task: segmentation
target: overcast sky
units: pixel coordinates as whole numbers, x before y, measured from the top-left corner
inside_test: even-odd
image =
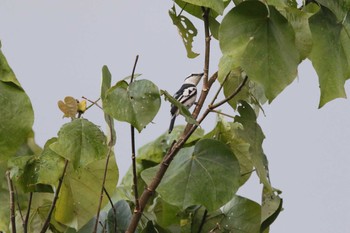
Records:
[[[102,65],[108,65],[113,76],[114,83],[130,74],[136,54],[140,55],[136,73],[143,73],[143,78],[150,79],[161,89],[174,93],[188,74],[203,71],[203,55],[188,61],[180,38],[168,15],[168,10],[173,5],[171,0],[137,1],[88,1],[0,0],[0,39],[2,43],[2,49],[17,77],[31,99],[35,113],[35,129],[37,143],[42,146],[50,138],[56,136],[60,126],[69,121],[63,118],[57,106],[57,101],[69,95],[78,98],[84,96],[95,100],[99,97],[101,71]],[[348,232],[350,228],[350,178],[349,174],[350,154],[350,101],[343,99],[337,99],[318,110],[319,92],[317,77],[309,61],[300,64],[298,79],[269,105],[263,105],[266,116],[259,116],[259,122],[265,133],[264,149],[269,159],[271,179],[273,186],[283,190],[284,210],[271,228],[271,233],[293,233],[297,232],[340,233]],[[163,102],[159,114],[154,120],[154,124],[147,127],[137,138],[138,147],[152,140],[166,130],[170,119],[168,102]],[[116,123],[118,141],[116,153],[120,170],[123,175],[130,165],[129,128],[126,123]],[[254,179],[238,193],[260,202],[260,186],[257,179]],[[104,129],[103,113],[97,108],[88,111],[84,116]],[[220,53],[217,44],[213,43],[211,65],[211,73],[216,71]],[[202,24],[197,20],[193,20],[200,30],[194,49],[199,53],[203,51],[203,41]],[[211,130],[214,117],[210,117],[204,129]],[[350,87],[347,82],[346,88],[349,95]],[[180,118],[177,123],[184,122]]]

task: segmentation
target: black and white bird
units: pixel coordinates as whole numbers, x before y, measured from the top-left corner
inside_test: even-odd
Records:
[[[200,73],[196,74],[192,74],[187,77],[184,81],[183,85],[181,87],[175,94],[173,97],[176,99],[186,107],[189,108],[195,103],[197,95],[197,89],[196,87],[200,80],[204,74],[205,73]],[[171,133],[173,129],[175,121],[176,118],[179,113],[179,111],[177,107],[173,105],[171,105],[171,109],[170,111],[172,116],[168,132]]]

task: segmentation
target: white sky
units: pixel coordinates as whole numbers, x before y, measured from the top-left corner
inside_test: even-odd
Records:
[[[109,66],[115,82],[130,74],[136,54],[140,55],[137,72],[143,74],[143,78],[150,79],[161,88],[173,93],[189,73],[202,71],[203,55],[193,60],[188,60],[180,38],[167,13],[172,4],[171,0],[139,1],[86,1],[0,0],[0,36],[3,52],[32,101],[35,112],[35,129],[37,141],[42,147],[46,140],[56,135],[61,125],[66,122],[57,106],[57,101],[68,95],[78,98],[85,96],[95,100],[99,95],[101,69],[104,64]],[[271,228],[271,233],[293,233],[297,232],[340,233],[348,232],[350,225],[350,178],[348,174],[350,159],[350,100],[339,99],[331,102],[321,109],[317,109],[319,98],[317,78],[309,62],[304,62],[299,68],[299,78],[290,86],[270,105],[264,105],[266,117],[261,116],[259,121],[266,135],[264,148],[269,160],[272,184],[283,191],[284,210]],[[166,130],[170,119],[168,103],[163,102],[159,114],[154,121],[137,139],[138,147],[152,140]],[[123,123],[117,123],[118,144],[116,150],[120,170],[123,175],[130,165],[129,127]],[[238,193],[259,201],[260,184],[254,179]],[[104,128],[103,113],[96,107],[83,116]],[[216,72],[220,51],[215,42],[212,49],[211,72]],[[194,48],[197,53],[203,50],[203,34],[201,30]],[[200,21],[193,21],[202,30]],[[346,87],[348,94],[350,88],[348,83]],[[211,125],[213,117],[207,121]],[[205,126],[207,131],[213,126]]]

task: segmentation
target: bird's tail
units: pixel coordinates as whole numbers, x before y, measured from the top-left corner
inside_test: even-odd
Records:
[[[171,119],[171,120],[168,132],[170,134],[172,131],[174,126],[175,120],[177,115],[175,114],[174,114]]]

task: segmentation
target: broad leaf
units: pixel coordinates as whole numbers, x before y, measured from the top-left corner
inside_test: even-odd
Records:
[[[224,229],[227,229],[236,233],[243,233],[247,232],[252,233],[258,233],[260,229],[261,213],[261,209],[260,205],[255,202],[245,198],[239,196],[235,196],[230,202],[223,207],[223,211],[225,218],[221,221],[221,225],[222,225]]]
[[[181,212],[182,212],[180,208],[169,204],[159,197],[158,197],[154,200],[155,204],[151,207],[151,211],[154,213],[157,224],[166,229],[175,229],[180,230],[180,223],[183,218],[182,217]]]
[[[268,228],[275,220],[278,216],[279,214],[282,210],[283,199],[281,198],[273,192],[271,192],[264,188],[263,191],[262,211],[261,216],[262,214],[261,232],[262,232]]]
[[[238,107],[238,111],[240,115],[235,117],[235,122],[242,123],[243,129],[238,129],[237,132],[238,136],[242,138],[245,141],[250,144],[249,151],[251,160],[253,164],[260,179],[260,182],[264,184],[269,191],[273,191],[271,185],[269,181],[268,168],[268,164],[267,159],[263,151],[262,146],[263,141],[265,137],[260,127],[256,121],[256,116],[253,110],[248,103],[242,101],[241,106]]]
[[[50,149],[54,152],[60,155],[68,160],[73,163],[74,168],[77,169],[80,167],[85,167],[90,163],[101,159],[105,157],[107,153],[107,148],[105,135],[103,133],[97,126],[85,119],[77,119],[73,121],[62,126],[58,134],[58,141],[50,145]]]
[[[210,214],[207,221],[204,224],[202,232],[209,232],[213,229],[218,229],[213,232],[220,233],[225,233],[229,232],[240,233],[260,233],[261,215],[261,208],[259,204],[255,202],[240,196],[236,196],[222,208],[222,213],[218,213]]]
[[[156,85],[148,80],[137,80],[129,85],[126,81],[120,81],[114,86],[108,90],[103,103],[103,107],[105,112],[110,115],[117,120],[127,122],[134,126],[140,133],[144,127],[153,120],[159,109],[161,103],[159,91]]]
[[[187,107],[186,107],[178,101],[166,91],[165,90],[161,90],[161,94],[165,96],[165,99],[169,101],[171,104],[176,106],[179,110],[179,114],[185,117],[186,122],[190,123],[191,124],[198,124],[196,120],[192,117],[192,115],[188,109]]]
[[[175,3],[183,10],[187,12],[192,15],[201,20],[203,20],[203,10],[201,6],[191,4],[182,0],[175,0]],[[219,14],[216,12],[211,10],[210,12],[209,10],[209,29],[212,36],[216,39],[218,39],[218,31],[220,24],[216,19],[217,18]],[[225,9],[226,7],[230,2],[231,1],[224,1],[224,5]]]
[[[115,213],[112,208],[109,210],[108,215],[107,223],[109,233],[122,233],[126,232],[127,228],[128,227],[131,220],[132,214],[130,208],[128,204],[125,200],[121,200],[114,204],[114,207]]]
[[[220,141],[224,143],[229,146],[237,158],[239,163],[241,176],[240,179],[240,185],[243,185],[249,178],[253,170],[253,164],[250,157],[249,147],[250,147],[249,143],[243,139],[238,135],[239,130],[243,127],[238,123],[233,123],[227,122],[222,118],[219,117],[216,127],[204,137],[206,138],[212,138]]]
[[[319,107],[321,107],[328,102],[339,97],[345,98],[346,95],[344,87],[345,81],[350,77],[350,67],[349,69],[350,60],[349,53],[350,39],[343,25],[338,23],[334,14],[323,6],[320,11],[310,18],[310,27],[313,37],[313,47],[309,57],[319,77],[319,81],[321,92]]]
[[[103,66],[102,71],[102,75],[101,94],[101,98],[104,102],[107,91],[111,86],[111,74],[107,66]],[[116,141],[116,134],[114,126],[114,121],[112,117],[108,114],[106,113],[104,113],[104,117],[108,127],[108,145],[112,146],[115,145]]]
[[[68,226],[78,230],[83,226],[96,214],[98,206],[98,202],[100,195],[102,180],[104,175],[105,163],[106,163],[105,158],[91,163],[84,168],[75,170],[70,164],[64,177],[62,186],[56,206],[55,217],[56,220]],[[118,179],[118,170],[113,156],[111,156],[108,168],[108,175],[105,184],[105,188],[111,196],[115,190]],[[103,198],[102,207],[107,203],[107,198]]]
[[[0,81],[3,82],[10,84],[12,83],[12,84],[18,88],[18,89],[23,90],[13,71],[9,65],[6,58],[5,57],[1,50],[0,51]],[[1,45],[0,43],[0,47],[1,49]]]
[[[6,59],[1,50],[0,51],[0,107],[1,105],[0,112],[0,161],[5,161],[16,153],[20,146],[26,142],[32,132],[32,127],[34,120],[34,115],[31,103],[29,98],[20,85],[14,73],[8,64]]]
[[[222,15],[225,8],[225,5],[223,0],[182,0],[185,2],[190,3],[194,5],[201,6],[213,9],[214,10],[219,14]]]
[[[312,37],[311,32],[309,27],[309,23],[308,19],[314,14],[306,11],[301,11],[297,9],[293,8],[286,8],[285,11],[286,17],[291,24],[294,30],[296,39],[295,38],[296,46],[300,54],[300,59],[302,60],[306,58],[310,53],[312,48]]]
[[[350,10],[350,4],[349,0],[331,0],[333,1],[327,0],[318,0],[316,1],[326,7],[333,12],[333,14],[337,17],[337,21],[339,22],[343,21],[346,16],[347,18]]]
[[[59,179],[62,175],[62,174],[64,167],[64,158],[59,155],[53,151],[51,150],[50,146],[51,144],[56,142],[58,138],[53,138],[49,140],[48,140],[45,145],[42,154],[36,159],[38,160],[36,168],[37,178],[36,183],[45,184],[57,185]]]
[[[239,170],[239,166],[236,158],[229,148],[220,141],[209,139],[204,139],[197,142],[195,146],[187,148],[183,148],[174,159],[170,165],[157,190],[157,191],[165,201],[173,205],[181,207],[183,209],[195,204],[203,205],[209,210],[215,210],[231,199],[238,188],[240,175]],[[158,166],[146,170],[141,173],[142,178],[149,184],[158,169]]]
[[[197,34],[197,30],[191,21],[186,17],[182,15],[177,15],[176,13],[175,6],[173,6],[169,12],[169,14],[172,20],[174,25],[178,28],[178,31],[182,39],[186,49],[188,58],[194,58],[198,56],[199,54],[192,51],[192,47],[193,39]]]
[[[250,79],[259,83],[264,87],[266,96],[270,102],[287,86],[294,80],[297,74],[297,67],[300,61],[299,54],[295,44],[295,37],[293,29],[286,19],[272,6],[267,6],[259,1],[246,1],[231,10],[224,18],[220,27],[219,34],[220,46],[224,55],[231,55],[233,59],[236,59]]]

